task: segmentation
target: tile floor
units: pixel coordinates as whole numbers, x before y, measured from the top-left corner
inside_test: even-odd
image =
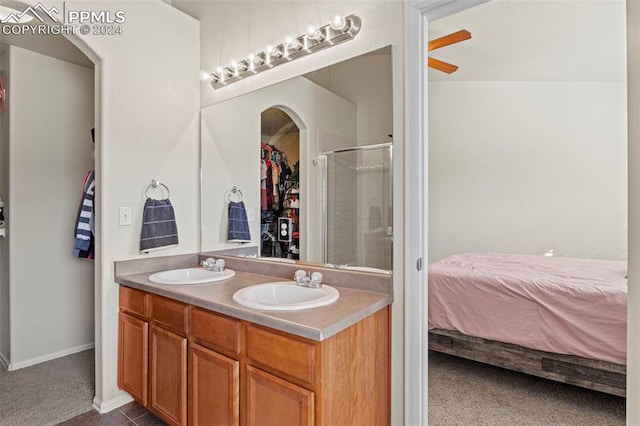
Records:
[[[59,424],[58,426],[126,426],[162,426],[167,424],[135,402],[130,403],[106,414],[100,414],[94,410],[83,414]]]

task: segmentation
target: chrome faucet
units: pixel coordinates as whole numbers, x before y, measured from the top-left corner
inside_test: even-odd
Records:
[[[207,258],[207,259],[203,261],[200,263],[206,270],[216,272],[224,272],[226,268],[226,264],[224,260],[222,259]]]
[[[299,270],[294,273],[294,278],[296,285],[304,287],[313,288],[317,289],[322,287],[322,281],[323,277],[322,273],[318,272],[313,272],[310,276],[307,276],[307,272],[303,270]]]

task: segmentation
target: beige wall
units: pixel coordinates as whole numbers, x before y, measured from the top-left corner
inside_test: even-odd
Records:
[[[11,216],[7,222],[9,243],[11,356],[9,368],[17,368],[89,347],[94,342],[94,261],[72,256],[74,226],[84,179],[88,171],[94,167],[93,152],[90,130],[94,124],[94,95],[93,70],[16,47],[10,47],[12,88],[10,99],[11,106],[9,152],[9,189],[6,200]]]
[[[145,187],[155,178],[170,187],[178,227],[180,243],[178,247],[154,252],[154,256],[196,252],[199,248],[199,79],[199,27],[198,22],[159,1],[90,3],[92,8],[124,9],[127,14],[126,30],[121,39],[93,36],[85,41],[100,56],[101,116],[99,141],[100,145],[98,190],[103,194],[101,200],[102,220],[99,224],[102,240],[99,246],[101,270],[99,278],[103,284],[97,301],[100,317],[96,325],[99,329],[101,355],[98,364],[96,405],[104,411],[114,407],[122,393],[117,388],[117,332],[118,286],[113,280],[113,261],[141,257],[139,250],[140,227]],[[132,206],[134,226],[118,226],[118,206]]]
[[[429,83],[429,263],[454,253],[486,251],[509,253],[543,254],[552,249],[556,255],[588,258],[627,259],[627,189],[626,82],[437,82]]]
[[[367,145],[388,142],[393,129],[392,64],[390,49],[382,49],[390,51],[360,56],[334,65],[330,67],[305,75],[317,84],[345,99],[357,106],[357,145]]]
[[[625,11],[623,1],[506,1],[492,1],[436,21],[429,28],[430,39],[467,27],[473,39],[432,52],[436,58],[461,66],[453,75],[429,69],[429,262],[464,251],[488,251],[540,254],[553,250],[555,255],[591,258],[627,259],[627,176]],[[593,56],[594,49],[603,55]]]

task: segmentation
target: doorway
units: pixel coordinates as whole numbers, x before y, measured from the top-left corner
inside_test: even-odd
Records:
[[[36,43],[28,43],[17,36],[5,38],[1,46],[2,70],[7,90],[5,115],[1,116],[0,146],[2,166],[0,188],[5,204],[6,237],[0,239],[0,259],[2,274],[0,278],[0,316],[1,340],[0,351],[10,374],[31,375],[31,381],[49,389],[46,374],[59,368],[46,369],[51,362],[61,366],[65,373],[78,379],[68,395],[76,395],[60,412],[60,421],[76,414],[78,409],[91,409],[94,392],[94,365],[95,317],[94,304],[95,270],[91,236],[94,229],[95,145],[93,140],[95,79],[93,63],[64,37],[56,36],[38,38]],[[25,405],[23,410],[13,412],[24,423],[37,424],[36,412]],[[86,229],[86,242],[76,246],[80,228]],[[9,394],[19,398],[21,387],[17,386]],[[86,221],[78,221],[81,212]],[[68,357],[77,361],[64,362]],[[17,384],[28,382],[20,379]]]
[[[289,115],[284,111],[275,107],[271,107],[261,113],[261,125],[260,162],[261,166],[260,187],[261,204],[260,221],[260,255],[266,257],[274,257],[298,260],[300,256],[300,219],[301,197],[305,197],[300,190],[301,163],[300,158],[300,129]]]

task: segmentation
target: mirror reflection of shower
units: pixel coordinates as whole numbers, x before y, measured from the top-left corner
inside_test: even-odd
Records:
[[[300,129],[286,112],[273,106],[261,113],[261,126],[260,191],[261,203],[260,256],[299,259],[300,247]]]
[[[337,265],[355,265],[390,270],[392,266],[393,219],[392,214],[392,143],[379,144],[334,150],[323,154],[325,174],[324,178],[325,225],[325,262]]]

